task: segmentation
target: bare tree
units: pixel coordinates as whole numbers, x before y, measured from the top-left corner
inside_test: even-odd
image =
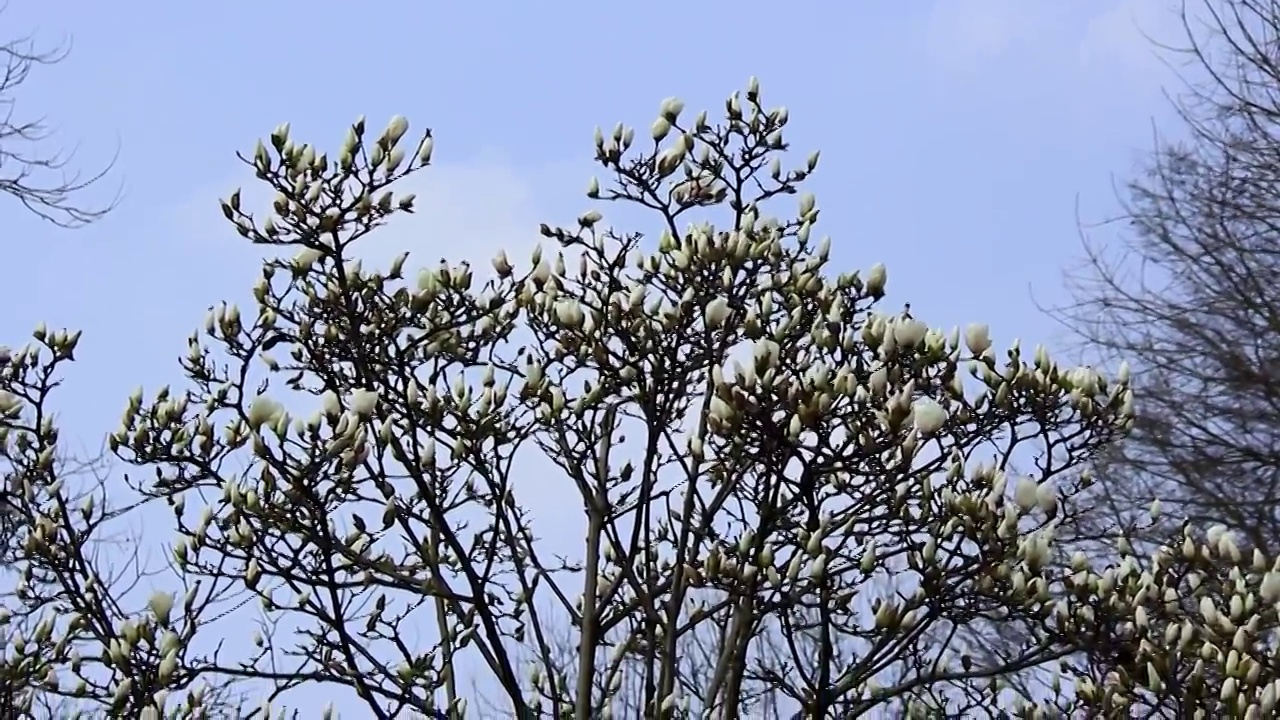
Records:
[[[1113,560],[1124,546],[1154,547],[1178,532],[1184,519],[1200,528],[1231,527],[1241,534],[1246,554],[1254,547],[1269,555],[1280,550],[1280,374],[1280,284],[1280,163],[1280,3],[1256,0],[1200,0],[1182,6],[1180,16],[1185,44],[1156,46],[1183,75],[1183,91],[1168,96],[1180,122],[1157,137],[1155,147],[1121,188],[1122,215],[1101,227],[1117,230],[1118,243],[1085,238],[1086,261],[1068,275],[1075,301],[1049,312],[1075,334],[1090,361],[1135,375],[1138,401],[1133,431],[1121,442],[1104,448],[1090,465],[1097,484],[1088,492],[1088,512],[1059,535],[1061,550],[1054,562],[1066,566],[1075,552]],[[984,624],[968,630],[965,644],[989,662],[1005,656],[1023,640],[1017,624]],[[1029,698],[1042,691],[1051,678],[1040,671],[1009,679]]]
[[[594,142],[607,182],[591,181],[588,198],[647,207],[658,238],[606,229],[600,209],[588,210],[572,228],[546,226],[527,266],[499,253],[486,271],[443,260],[406,281],[408,251],[380,270],[365,267],[360,241],[416,205],[395,184],[430,167],[434,139],[397,116],[375,137],[357,120],[333,157],[280,127],[243,160],[275,194],[270,209],[255,213],[235,191],[221,207],[241,237],[272,248],[253,291],[256,308],[219,304],[187,344],[184,387],[135,392],[108,444],[120,460],[139,469],[128,489],[173,511],[172,586],[136,599],[83,550],[104,524],[102,506],[73,506],[58,483],[57,430],[31,386],[71,355],[79,334],[45,330],[0,373],[5,457],[25,488],[22,573],[47,575],[51,583],[18,599],[38,622],[29,636],[6,641],[2,670],[74,699],[85,712],[206,717],[206,685],[263,699],[230,707],[245,717],[273,716],[300,696],[346,692],[367,717],[472,717],[482,695],[498,717],[610,718],[623,691],[627,711],[654,718],[837,717],[1076,716],[1273,713],[1280,676],[1269,642],[1280,594],[1275,559],[1242,557],[1232,532],[1179,529],[1150,558],[1123,551],[1116,563],[1052,564],[1057,534],[1079,522],[1085,464],[1129,429],[1133,399],[1127,380],[1055,364],[1043,349],[995,351],[984,325],[946,334],[904,314],[879,312],[887,271],[832,273],[828,240],[812,237],[821,209],[803,186],[819,155],[784,169],[786,108],[766,108],[754,78],[715,122],[668,98],[645,136],[621,124]],[[575,557],[551,554],[522,498],[556,492],[582,511],[585,540]],[[958,628],[987,619],[1020,624],[1022,643],[1011,656],[989,664],[949,642]],[[1032,701],[1016,701],[1000,681],[1029,668],[1055,668],[1065,681]],[[559,477],[527,479],[522,462],[538,454],[558,467]],[[799,204],[774,215],[780,200],[795,196]]]
[[[1169,521],[1155,529],[1163,532],[1184,516],[1202,525],[1223,524],[1242,531],[1248,545],[1269,553],[1280,551],[1280,59],[1280,3],[1255,0],[1202,2],[1182,12],[1187,46],[1169,48],[1172,57],[1190,60],[1185,92],[1172,98],[1181,120],[1172,136],[1160,136],[1152,154],[1125,187],[1120,246],[1088,241],[1088,263],[1072,277],[1077,302],[1054,313],[1106,364],[1129,360],[1142,390],[1134,431],[1126,441],[1107,450],[1098,465],[1099,531],[1132,531],[1135,509],[1159,497]]]
[[[17,93],[35,69],[54,65],[66,59],[70,50],[69,44],[41,50],[33,37],[22,37],[0,44],[0,192],[21,203],[26,209],[47,221],[64,228],[75,228],[91,223],[107,214],[116,205],[114,200],[100,205],[81,202],[83,191],[104,178],[114,165],[114,160],[101,170],[88,176],[71,169],[73,154],[60,151],[48,152],[51,134],[44,117],[24,115],[18,107]]]

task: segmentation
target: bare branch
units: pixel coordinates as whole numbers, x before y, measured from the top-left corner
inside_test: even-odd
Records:
[[[50,154],[44,150],[51,136],[45,117],[27,117],[19,113],[17,96],[22,85],[27,82],[33,70],[54,65],[66,59],[70,52],[70,43],[47,50],[39,49],[33,37],[23,37],[0,44],[0,192],[19,202],[29,211],[49,222],[64,228],[75,228],[91,223],[107,214],[118,203],[119,195],[105,205],[84,205],[77,198],[88,188],[105,178],[115,165],[115,157],[102,169],[88,176],[71,169],[74,153],[54,152]]]

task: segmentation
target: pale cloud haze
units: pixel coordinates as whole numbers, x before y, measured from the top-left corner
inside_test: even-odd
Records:
[[[1179,18],[1180,0],[1085,0],[1071,3],[1021,2],[1014,0],[979,0],[964,2],[935,2],[922,35],[931,60],[957,83],[976,82],[979,77],[1014,69],[1030,79],[1038,75],[1054,91],[1069,95],[1077,92],[1117,94],[1137,93],[1145,98],[1167,80],[1168,67],[1154,43],[1178,47],[1184,45],[1185,30]]]
[[[1181,31],[1165,0],[985,0],[972,2],[779,4],[762,0],[692,4],[653,0],[640,9],[626,4],[483,2],[439,4],[392,0],[360,13],[343,3],[272,2],[172,3],[13,2],[1,19],[11,36],[38,28],[52,40],[67,32],[76,42],[66,63],[33,75],[19,106],[50,115],[89,168],[121,148],[117,176],[127,191],[119,210],[93,227],[73,233],[56,231],[4,204],[6,300],[0,312],[0,343],[20,344],[37,321],[84,329],[79,361],[58,404],[68,435],[92,446],[115,425],[133,387],[181,383],[176,361],[211,304],[247,300],[261,250],[246,244],[223,222],[216,202],[241,184],[248,204],[267,205],[251,174],[233,157],[288,119],[297,139],[336,148],[348,124],[362,112],[376,128],[395,112],[436,133],[437,165],[407,184],[419,197],[420,214],[393,222],[364,248],[371,263],[407,250],[422,264],[466,258],[480,268],[500,246],[522,262],[536,242],[538,222],[566,223],[591,206],[582,193],[591,174],[591,132],[620,120],[645,129],[669,94],[713,113],[752,74],[760,76],[767,103],[789,106],[796,160],[820,147],[823,162],[813,181],[837,270],[852,270],[883,262],[889,267],[889,308],[910,300],[917,316],[938,327],[988,321],[996,343],[1054,341],[1057,330],[1033,305],[1063,302],[1061,270],[1079,257],[1077,198],[1087,221],[1114,212],[1113,174],[1127,172],[1136,153],[1149,148],[1151,122],[1172,122],[1159,90],[1170,77],[1141,36]],[[581,537],[572,523],[578,500],[540,492],[529,496],[536,516],[561,520],[541,526],[551,542],[569,547]],[[624,230],[644,230],[645,215],[604,205],[601,210]],[[162,512],[148,542],[167,543],[169,518]],[[323,704],[302,696],[303,715]]]

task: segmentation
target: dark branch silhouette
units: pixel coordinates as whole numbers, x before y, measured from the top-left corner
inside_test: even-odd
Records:
[[[1164,48],[1172,59],[1186,59],[1182,93],[1169,96],[1180,120],[1172,135],[1158,135],[1154,151],[1122,189],[1123,225],[1118,246],[1086,241],[1087,263],[1070,277],[1076,303],[1053,312],[1105,363],[1131,362],[1140,388],[1136,425],[1129,439],[1104,453],[1098,467],[1098,496],[1105,513],[1097,519],[1097,530],[1133,529],[1133,512],[1159,497],[1168,520],[1152,529],[1162,534],[1186,516],[1198,524],[1221,523],[1240,530],[1250,546],[1274,553],[1280,544],[1280,272],[1280,2],[1230,0],[1181,9],[1185,46]]]
[[[39,49],[33,37],[25,36],[0,45],[0,193],[6,194],[43,219],[62,228],[77,228],[98,220],[115,207],[119,195],[103,205],[81,203],[83,191],[104,178],[114,166],[115,158],[99,171],[87,176],[70,168],[75,153],[46,150],[51,134],[44,117],[26,118],[18,106],[16,93],[36,68],[51,66],[64,60],[70,52],[69,43],[47,50]]]

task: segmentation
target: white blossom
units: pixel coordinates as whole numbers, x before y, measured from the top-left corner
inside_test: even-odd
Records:
[[[346,404],[352,412],[361,417],[366,418],[372,415],[376,409],[379,401],[379,392],[375,389],[353,389],[346,399]]]
[[[22,407],[22,400],[16,395],[6,391],[0,391],[0,415],[4,415],[10,413],[18,408]]]
[[[407,131],[409,126],[408,120],[403,115],[395,115],[390,120],[384,134],[388,141],[388,144],[394,146],[404,135]]]
[[[799,203],[798,215],[803,218],[809,215],[814,209],[816,203],[816,199],[813,193],[806,192],[801,195]]]
[[[492,260],[492,265],[500,278],[506,278],[511,274],[512,268],[504,251],[500,249]]]
[[[929,328],[924,323],[910,319],[901,319],[891,326],[894,339],[898,347],[902,349],[908,349],[916,347],[925,337]]]
[[[342,407],[338,395],[330,390],[328,390],[321,394],[321,404],[322,410],[325,415],[333,417],[341,413]]]
[[[169,592],[155,591],[150,597],[148,605],[161,625],[164,626],[169,625],[171,612],[174,604],[174,594]]]
[[[580,305],[577,301],[570,299],[566,299],[557,302],[555,306],[556,318],[562,326],[568,329],[576,329],[582,326],[585,316]]]
[[[674,122],[683,110],[685,106],[684,102],[676,97],[668,97],[661,102],[660,115],[668,120]]]
[[[878,263],[873,265],[868,274],[865,287],[870,295],[877,296],[883,293],[887,280],[887,269],[883,264]]]
[[[252,400],[246,414],[246,419],[250,428],[256,430],[264,424],[272,423],[284,412],[282,404],[264,395],[259,395]]]
[[[933,435],[943,427],[947,419],[946,411],[937,402],[927,399],[920,399],[913,404],[913,415],[915,427],[925,436]]]
[[[965,342],[967,347],[974,356],[980,356],[992,345],[989,333],[989,326],[982,324],[969,324],[965,330]]]
[[[727,299],[723,297],[719,297],[709,303],[705,310],[705,321],[708,328],[715,329],[721,327],[728,316],[730,309]]]
[[[1057,508],[1057,493],[1053,483],[1050,479],[1040,484],[1036,487],[1036,503],[1042,511],[1047,514],[1051,514],[1055,512]]]
[[[1269,603],[1275,603],[1280,601],[1280,572],[1274,571],[1266,572],[1260,585],[1260,595],[1263,601]]]
[[[293,264],[299,269],[304,271],[310,270],[313,266],[323,255],[321,251],[315,248],[307,247],[298,252],[294,258]]]
[[[668,97],[640,148],[626,123],[596,133],[596,161],[605,169],[587,185],[587,196],[652,209],[661,234],[652,242],[629,229],[597,233],[601,211],[537,231],[553,245],[533,248],[526,276],[517,277],[505,251],[491,257],[494,274],[473,286],[470,264],[445,259],[406,279],[404,247],[385,271],[364,272],[357,242],[410,209],[414,198],[384,187],[431,158],[429,134],[411,151],[408,120],[397,115],[376,138],[357,120],[331,164],[319,148],[290,137],[287,124],[255,150],[251,168],[275,196],[265,239],[301,252],[266,262],[252,287],[255,314],[218,303],[186,351],[186,388],[131,395],[107,442],[178,526],[170,556],[180,572],[242,582],[267,623],[296,628],[299,656],[318,658],[306,686],[349,683],[353,670],[325,653],[325,634],[338,633],[357,657],[369,657],[368,634],[413,634],[412,621],[396,626],[417,605],[439,616],[438,638],[412,639],[414,656],[360,666],[374,686],[449,684],[449,653],[482,651],[529,683],[488,683],[537,716],[581,693],[626,705],[631,656],[674,668],[658,697],[625,713],[688,715],[701,699],[665,651],[709,653],[730,669],[804,638],[787,613],[819,603],[834,647],[860,643],[885,650],[870,674],[835,678],[837,715],[851,699],[907,716],[930,714],[906,701],[954,691],[980,707],[1011,707],[1007,680],[931,645],[930,620],[962,616],[978,602],[1038,631],[1027,661],[1055,672],[1046,690],[1010,711],[1028,717],[1151,714],[1163,698],[1187,715],[1271,717],[1277,700],[1271,628],[1280,600],[1280,560],[1261,548],[1236,546],[1242,528],[1192,526],[1165,544],[1116,540],[1114,553],[1089,554],[1080,542],[1090,462],[1132,427],[1135,390],[1122,363],[1114,383],[1093,369],[1058,366],[1043,347],[997,355],[985,323],[936,330],[885,296],[885,265],[837,275],[829,265],[831,238],[812,236],[820,211],[803,169],[784,170],[785,106],[765,107],[755,78],[727,101],[722,119],[681,121],[682,101]],[[68,354],[78,335],[39,326],[44,343],[0,352],[0,453],[14,470],[5,497],[20,532],[15,557],[56,597],[73,597],[63,616],[38,612],[17,622],[0,607],[6,662],[101,713],[142,718],[211,707],[187,646],[217,638],[221,584],[158,585],[141,611],[116,596],[129,582],[97,577],[74,553],[123,503],[102,493],[73,498],[63,489],[56,415],[39,406],[53,355]],[[584,681],[603,677],[607,688],[579,687],[543,658],[510,655],[545,631],[534,608],[561,603],[606,623],[594,637],[570,627]],[[562,507],[587,516],[579,566],[542,547]],[[247,667],[276,640],[250,627],[248,648],[228,647],[227,667]],[[293,392],[319,394],[309,416],[292,421],[281,402],[280,381]],[[222,207],[242,237],[261,243],[237,192]],[[812,668],[799,661],[775,690],[799,698]],[[1162,537],[1158,499],[1138,526]],[[926,668],[899,653],[912,644],[931,658]],[[798,206],[765,202],[773,189],[797,197]],[[260,365],[291,372],[266,375],[278,400],[266,397]],[[525,450],[545,455],[546,468],[525,469]],[[442,712],[464,717],[466,701],[453,695]],[[1126,662],[1096,647],[1130,647]],[[397,698],[369,697],[387,715]],[[363,617],[324,614],[347,606]],[[958,278],[957,293],[983,279]]]
[[[664,117],[658,117],[653,123],[651,127],[651,137],[656,141],[661,141],[665,139],[671,128],[671,123]]]
[[[1019,509],[1027,513],[1038,505],[1038,487],[1034,480],[1028,477],[1021,477],[1015,482],[1014,491],[1014,500]]]

